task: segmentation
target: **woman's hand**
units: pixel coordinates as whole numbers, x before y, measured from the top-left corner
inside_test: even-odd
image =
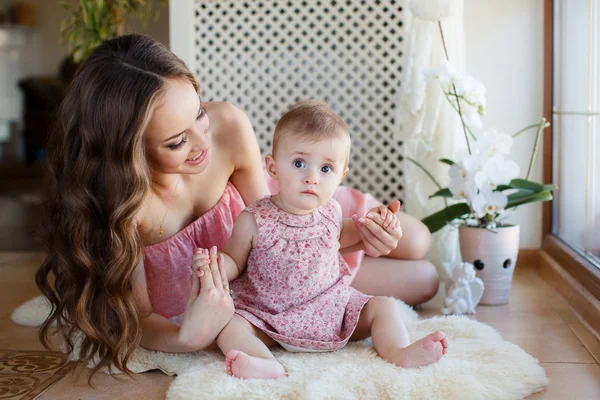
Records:
[[[393,250],[397,247],[399,241],[402,237],[402,230],[398,219],[395,214],[400,209],[400,202],[394,199],[387,207],[383,206],[375,207],[368,212],[366,217],[353,216],[353,219],[360,236],[363,243],[366,254],[373,257],[377,257],[389,254]]]
[[[233,315],[234,311],[233,301],[231,297],[222,257],[217,257],[217,250],[214,246],[210,251],[203,249],[197,249],[194,256],[191,276],[192,284],[187,308],[183,315],[183,319],[179,332],[178,339],[191,349],[199,350],[211,344]]]

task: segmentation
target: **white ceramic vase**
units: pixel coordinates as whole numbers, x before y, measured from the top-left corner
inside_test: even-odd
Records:
[[[519,225],[495,228],[492,233],[487,229],[467,227],[460,227],[459,232],[460,249],[463,261],[473,264],[476,270],[477,277],[481,278],[484,283],[485,289],[480,304],[495,305],[508,303],[513,275],[517,259],[519,247]]]

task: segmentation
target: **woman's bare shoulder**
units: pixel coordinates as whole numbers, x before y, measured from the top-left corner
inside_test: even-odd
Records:
[[[249,140],[256,141],[253,128],[248,117],[245,112],[229,102],[210,102],[205,104],[211,126],[210,130],[213,136],[213,140],[219,144],[236,151],[244,151]]]
[[[241,194],[247,205],[269,193],[265,180],[262,167],[261,152],[253,128],[247,115],[240,109],[229,103],[213,103],[206,106],[212,128],[213,141],[223,152],[225,162],[232,166],[232,172],[229,178]],[[213,126],[213,118],[216,120]]]

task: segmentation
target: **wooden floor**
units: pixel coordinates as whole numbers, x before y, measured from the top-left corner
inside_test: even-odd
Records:
[[[84,379],[76,383],[70,374],[65,374],[65,359],[59,354],[46,351],[38,341],[36,329],[14,325],[9,316],[15,307],[38,294],[32,279],[34,272],[43,258],[42,252],[9,252],[3,251],[0,255],[0,399],[30,399],[38,396],[42,399],[163,399],[172,378],[156,371],[137,375],[135,381],[124,378],[122,383],[102,374],[95,381],[95,388],[90,388]],[[520,346],[540,361],[550,377],[550,384],[546,391],[530,397],[536,399],[600,399],[600,342],[582,323],[561,297],[537,275],[534,269],[520,268],[516,271],[510,303],[503,306],[479,306],[475,318],[496,328],[504,338]],[[438,315],[438,310],[427,309],[420,311],[423,317]]]

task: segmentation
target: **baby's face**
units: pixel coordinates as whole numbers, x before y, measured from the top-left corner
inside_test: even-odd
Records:
[[[326,203],[332,198],[333,194],[347,172],[346,161],[349,154],[350,142],[349,138],[342,136],[317,142],[309,142],[289,135],[280,139],[274,161],[274,168],[280,189],[278,197],[289,212],[300,215],[310,213],[316,208]]]

